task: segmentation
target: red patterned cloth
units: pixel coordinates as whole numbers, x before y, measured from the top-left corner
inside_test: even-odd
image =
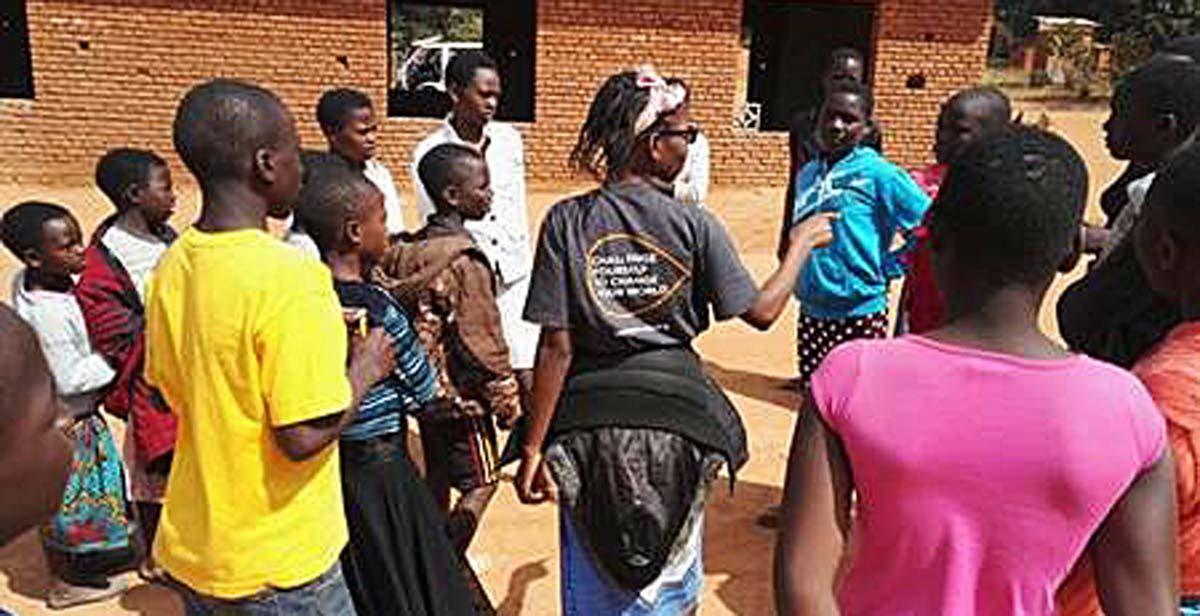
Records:
[[[941,325],[944,315],[944,299],[935,282],[932,266],[932,252],[928,240],[928,226],[932,207],[921,226],[913,231],[917,242],[912,251],[907,254],[905,260],[908,271],[904,282],[900,305],[902,318],[906,321],[908,333],[920,334],[934,329]],[[936,198],[948,167],[936,164],[912,174],[918,185],[932,198]]]
[[[118,372],[118,376],[106,394],[103,403],[105,410],[128,421],[133,433],[135,455],[141,464],[148,464],[173,451],[176,438],[177,421],[159,392],[147,383],[144,377],[144,307],[134,283],[119,261],[100,241],[115,220],[115,216],[104,221],[95,232],[85,255],[85,267],[75,293],[85,319],[92,345]],[[165,228],[161,237],[169,243],[176,237],[173,231]]]

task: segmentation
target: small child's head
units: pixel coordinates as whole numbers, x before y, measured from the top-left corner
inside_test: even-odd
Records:
[[[301,190],[296,213],[296,222],[312,239],[326,260],[332,254],[357,254],[366,265],[376,263],[388,249],[388,239],[383,193],[359,171],[332,166],[313,170]]]
[[[866,67],[864,55],[856,49],[848,47],[836,48],[831,52],[826,70],[823,76],[823,84],[826,94],[832,91],[833,86],[838,82],[847,80],[865,83],[866,79]]]
[[[934,149],[938,164],[952,164],[965,145],[985,134],[1003,129],[1011,123],[1012,110],[1009,98],[1001,91],[993,87],[975,87],[958,92],[943,105],[939,115]]]
[[[1111,101],[1111,115],[1104,125],[1108,149],[1115,159],[1156,166],[1194,139],[1200,115],[1200,65],[1182,58],[1166,56],[1153,58],[1133,71],[1118,84]]]
[[[320,97],[316,110],[316,117],[330,149],[353,163],[360,165],[375,156],[379,124],[375,117],[371,99],[366,94],[346,87],[328,91]]]
[[[819,148],[825,156],[835,156],[845,153],[859,145],[870,129],[874,103],[872,93],[869,87],[857,81],[843,79],[832,84],[821,108],[816,139]]]
[[[223,185],[239,185],[257,195],[268,204],[268,215],[282,219],[290,214],[298,195],[300,175],[299,140],[292,115],[275,94],[259,86],[231,79],[215,79],[192,88],[180,102],[173,125],[173,141],[180,158],[196,178],[203,192],[208,193]]]
[[[50,280],[69,281],[71,276],[80,274],[84,268],[84,247],[80,226],[69,210],[59,205],[42,202],[30,201],[21,203],[9,209],[0,220],[0,239],[8,250],[25,264],[27,268]]]
[[[950,301],[975,303],[1004,288],[1022,288],[1042,297],[1057,271],[1069,271],[1079,259],[1078,231],[1086,201],[1088,176],[1084,161],[1068,142],[1056,135],[1031,127],[1014,127],[980,137],[966,146],[949,170],[932,210],[931,230],[935,277]]]
[[[118,213],[137,212],[152,229],[164,225],[173,214],[176,200],[173,190],[169,166],[163,159],[151,151],[131,148],[117,148],[109,151],[101,157],[96,166],[95,175],[96,184],[117,209]]]
[[[1194,145],[1175,156],[1156,177],[1141,212],[1134,236],[1134,245],[1138,259],[1152,289],[1160,296],[1179,301],[1185,294],[1195,295],[1200,289],[1200,224],[1200,146]]]
[[[58,507],[70,469],[72,445],[60,427],[62,409],[44,356],[33,330],[10,308],[0,303],[0,339],[5,341],[0,347],[0,397],[4,402],[0,407],[0,503],[0,547],[23,531],[47,520]]]
[[[418,163],[418,175],[430,198],[439,212],[451,211],[460,214],[465,220],[480,220],[490,212],[492,195],[489,172],[485,160],[476,149],[460,144],[442,144],[431,149]]]

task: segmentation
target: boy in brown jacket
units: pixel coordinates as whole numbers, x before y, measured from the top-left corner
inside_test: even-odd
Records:
[[[376,279],[393,293],[406,309],[434,367],[442,396],[419,421],[428,482],[437,502],[448,515],[447,529],[458,550],[465,554],[482,515],[495,492],[498,479],[495,468],[498,459],[495,421],[508,428],[520,413],[519,387],[512,370],[495,298],[495,278],[486,258],[463,225],[464,220],[479,220],[488,214],[492,195],[486,162],[473,147],[447,143],[433,149],[418,163],[418,173],[436,207],[423,230],[402,236],[381,262]],[[462,495],[452,510],[450,506],[450,487],[457,489]]]

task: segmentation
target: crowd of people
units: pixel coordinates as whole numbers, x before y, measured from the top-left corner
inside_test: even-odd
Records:
[[[749,273],[708,201],[708,144],[690,113],[688,85],[646,67],[609,76],[588,109],[568,162],[599,185],[552,206],[531,242],[521,134],[494,118],[503,91],[497,64],[480,51],[461,52],[446,69],[453,111],[414,151],[412,173],[421,225],[407,230],[392,174],[376,157],[379,123],[370,98],[352,89],[329,90],[314,106],[328,149],[302,151],[292,112],[269,89],[222,78],[195,85],[179,102],[172,130],[174,149],[201,189],[200,215],[179,234],[170,225],[176,204],[169,164],[153,151],[111,149],[96,164],[96,184],[115,208],[88,239],[68,207],[34,200],[12,205],[0,221],[0,240],[25,265],[13,282],[12,308],[0,307],[0,396],[8,400],[0,427],[0,543],[36,525],[54,578],[46,603],[56,609],[105,600],[126,590],[119,574],[130,570],[179,592],[187,614],[457,615],[495,612],[466,554],[508,463],[516,463],[514,487],[522,503],[557,502],[562,612],[569,615],[684,615],[698,611],[704,575],[705,501],[722,468],[732,483],[748,456],[748,437],[737,410],[706,371],[691,342],[715,321],[735,318],[764,331],[797,299],[797,385],[803,396],[786,470],[772,581],[780,614],[1200,614],[1200,198],[1200,44],[1175,40],[1119,81],[1106,130],[1112,155],[1130,166],[1103,197],[1104,228],[1083,223],[1089,180],[1083,160],[1068,142],[1042,129],[1021,126],[1002,91],[971,86],[945,100],[934,131],[936,164],[908,171],[889,161],[862,55],[846,48],[831,55],[820,107],[797,114],[776,269],[760,283]],[[1052,280],[1092,254],[1088,272],[1058,302],[1064,347],[1039,328],[1037,317]],[[888,315],[888,286],[904,277],[899,315]],[[125,421],[125,442],[117,445],[102,411]],[[421,464],[408,451],[411,418],[420,432]],[[283,239],[268,232],[267,218],[289,221]]]

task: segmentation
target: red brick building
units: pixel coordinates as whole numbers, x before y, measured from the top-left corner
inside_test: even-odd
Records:
[[[788,105],[812,96],[815,74],[832,44],[855,44],[868,54],[889,156],[910,165],[927,160],[938,103],[952,90],[980,81],[990,27],[991,3],[985,0],[825,0],[818,2],[771,0],[427,0],[420,3],[483,7],[485,19],[499,24],[524,19],[517,27],[484,24],[485,37],[502,56],[526,54],[521,95],[530,100],[532,121],[518,123],[525,135],[530,179],[549,180],[570,177],[565,162],[592,95],[605,75],[646,61],[691,83],[696,113],[712,143],[715,183],[763,184],[780,182],[787,167],[786,132],[734,126],[750,97],[763,99],[764,123],[779,125]],[[342,85],[366,90],[382,108],[394,73],[388,23],[397,0],[4,0],[0,96],[0,181],[57,183],[89,177],[96,157],[109,147],[132,144],[171,155],[170,126],[177,100],[190,85],[213,76],[239,77],[262,83],[280,94],[296,114],[306,146],[322,145],[311,109],[322,90]],[[402,182],[413,145],[436,121],[390,117],[383,128],[383,158]]]

